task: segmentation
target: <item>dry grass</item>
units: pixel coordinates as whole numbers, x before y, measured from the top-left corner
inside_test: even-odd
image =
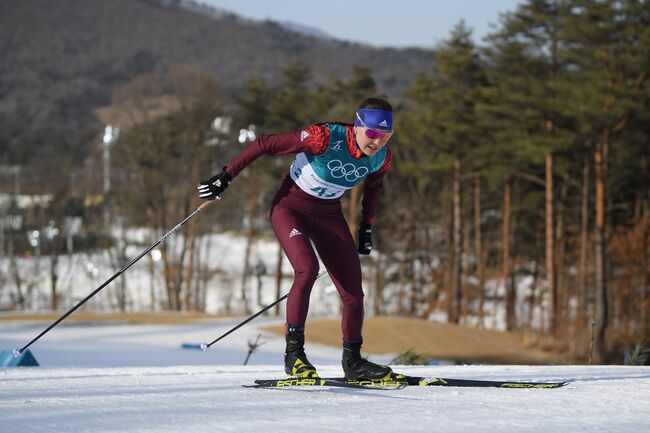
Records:
[[[558,357],[553,357],[537,349],[543,345],[538,341],[532,342],[518,334],[489,331],[449,324],[444,324],[416,319],[384,317],[367,318],[364,323],[364,353],[402,353],[412,348],[417,353],[426,354],[435,359],[501,364],[543,364],[557,361]],[[76,312],[65,321],[112,321],[133,324],[188,324],[201,320],[217,318],[221,316],[192,312],[162,312],[158,313],[142,312],[116,313]],[[341,345],[340,321],[336,320],[314,320],[309,322],[306,328],[307,340],[337,347]],[[0,321],[53,321],[60,317],[60,313],[2,313],[0,317]],[[283,326],[271,326],[264,329],[279,335],[284,333]]]
[[[545,364],[553,361],[548,354],[526,347],[519,335],[478,329],[455,325],[438,323],[415,319],[379,317],[366,319],[364,323],[364,352],[377,353],[402,353],[411,348],[418,353],[425,353],[434,359],[439,359],[500,364]],[[341,343],[340,321],[336,320],[315,320],[309,322],[306,328],[306,340],[340,347]],[[277,334],[283,334],[284,328],[278,326],[265,328]]]
[[[86,312],[75,312],[66,319],[66,321],[114,321],[123,322],[131,324],[185,324],[192,323],[198,320],[218,318],[223,316],[210,315],[202,313],[192,312],[162,312],[158,313],[142,312],[114,313]],[[10,313],[0,315],[0,321],[54,321],[62,315],[58,313]]]

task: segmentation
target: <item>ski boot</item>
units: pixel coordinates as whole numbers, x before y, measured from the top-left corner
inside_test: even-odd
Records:
[[[314,366],[309,361],[306,356],[304,349],[304,327],[288,326],[286,336],[286,346],[284,358],[285,366],[285,371],[290,377],[307,378],[317,378],[319,377]]]
[[[371,381],[387,381],[393,379],[393,373],[390,367],[373,363],[363,358],[360,353],[362,342],[350,343],[343,341],[343,353],[342,364],[345,375],[345,379],[348,381],[370,380]]]

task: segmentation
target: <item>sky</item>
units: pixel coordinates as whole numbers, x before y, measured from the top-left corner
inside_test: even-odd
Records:
[[[247,18],[283,22],[287,21],[311,27],[315,27],[336,38],[356,42],[364,43],[379,47],[409,47],[434,48],[437,43],[447,38],[455,25],[463,18],[473,32],[475,42],[480,43],[481,38],[492,31],[491,24],[498,23],[500,13],[513,11],[522,0],[419,0],[394,1],[386,0],[361,1],[331,0],[199,0],[212,6],[230,11]]]

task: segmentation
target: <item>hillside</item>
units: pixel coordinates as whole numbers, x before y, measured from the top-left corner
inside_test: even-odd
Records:
[[[0,147],[1,163],[25,163],[42,147],[65,143],[59,151],[74,152],[82,148],[101,128],[92,109],[109,104],[112,91],[141,74],[165,71],[176,65],[189,65],[207,72],[217,79],[224,94],[233,95],[240,91],[246,79],[254,75],[273,82],[279,78],[279,68],[297,60],[310,65],[315,81],[323,81],[334,75],[347,77],[355,64],[370,67],[381,92],[392,96],[401,94],[415,74],[430,68],[433,55],[431,51],[412,49],[407,50],[381,49],[336,40],[311,37],[292,32],[275,23],[248,21],[231,14],[207,13],[208,9],[181,7],[177,2],[145,0],[115,0],[108,2],[91,2],[80,0],[61,0],[54,3],[44,0],[25,0],[18,2],[0,2]]]

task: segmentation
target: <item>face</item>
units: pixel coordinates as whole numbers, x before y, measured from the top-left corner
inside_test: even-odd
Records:
[[[369,128],[361,126],[355,126],[355,133],[356,141],[360,149],[365,155],[370,156],[375,154],[386,145],[391,135],[388,131],[376,130],[370,130],[370,133],[367,132]],[[373,136],[377,138],[370,138]]]
[[[373,139],[366,135],[366,128],[362,126],[355,126],[355,136],[357,140],[359,147],[364,154],[368,156],[372,156],[388,143],[388,140],[391,136],[387,134],[382,137],[384,138],[377,138]]]

